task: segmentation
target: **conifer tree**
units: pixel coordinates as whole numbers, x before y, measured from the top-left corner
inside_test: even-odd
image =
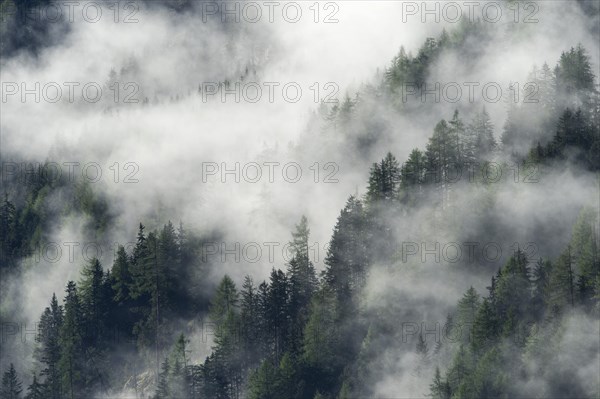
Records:
[[[372,203],[379,201],[396,201],[398,198],[400,182],[400,167],[395,157],[389,151],[388,154],[378,163],[373,164],[370,172],[369,183],[366,196],[368,201]]]
[[[32,383],[28,386],[27,390],[27,394],[25,395],[25,399],[44,399],[44,389],[43,384],[40,383],[37,378],[36,374],[34,372]]]
[[[130,288],[133,283],[132,278],[130,261],[125,249],[122,245],[118,245],[117,254],[111,271],[113,283],[112,287],[115,293],[114,299],[117,303],[122,304],[126,302],[130,296]]]
[[[460,337],[462,342],[471,342],[471,331],[480,303],[480,298],[474,288],[470,287],[458,303],[457,312],[457,327],[461,330]]]
[[[83,343],[83,331],[84,327],[82,310],[78,292],[76,285],[73,281],[69,281],[66,289],[64,321],[61,328],[60,335],[61,356],[59,364],[62,380],[62,385],[66,396],[72,399],[81,395],[81,385],[85,377],[85,359]]]
[[[494,128],[490,117],[485,108],[484,107],[481,113],[477,113],[469,126],[470,134],[475,140],[475,153],[479,159],[488,159],[489,157],[496,148],[496,141],[494,137]]]
[[[61,399],[62,395],[62,390],[61,373],[59,369],[59,365],[61,357],[61,333],[64,317],[62,307],[58,305],[57,296],[53,294],[50,305],[43,311],[39,324],[39,333],[36,337],[36,342],[38,346],[34,352],[34,356],[41,365],[40,375],[44,377],[44,391],[46,396],[51,399]]]
[[[442,379],[439,367],[436,368],[433,381],[430,387],[430,393],[433,399],[450,399],[451,394],[450,387],[447,381],[445,381]]]
[[[427,167],[426,159],[424,153],[418,149],[413,149],[407,160],[402,166],[400,170],[400,186],[402,199],[411,204],[422,196],[423,185],[425,182]]]
[[[559,256],[552,269],[549,280],[550,284],[551,294],[548,305],[559,310],[567,306],[573,307],[575,304],[575,280],[570,246],[568,246],[566,250]]]
[[[457,181],[461,174],[461,161],[459,151],[459,139],[455,132],[451,129],[446,121],[442,120],[436,126],[433,134],[430,138],[426,148],[427,170],[427,181],[434,184],[442,209],[450,204],[451,196],[451,184]]]
[[[5,399],[20,399],[22,390],[22,383],[19,379],[13,364],[11,363],[7,371],[3,374],[2,381],[2,386],[0,391],[1,395],[0,396]]]

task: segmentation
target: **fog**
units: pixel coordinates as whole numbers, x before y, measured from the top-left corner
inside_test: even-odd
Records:
[[[302,214],[308,216],[317,269],[322,271],[325,252],[335,222],[349,195],[365,194],[370,165],[391,150],[402,163],[414,147],[424,149],[436,123],[459,109],[466,121],[483,106],[490,112],[498,141],[505,121],[510,84],[526,83],[533,66],[555,65],[562,52],[580,43],[587,49],[599,77],[598,16],[588,17],[577,2],[555,1],[539,2],[534,23],[514,23],[506,13],[499,23],[483,22],[489,36],[472,43],[473,59],[455,51],[446,51],[427,76],[430,82],[478,83],[474,101],[469,101],[465,88],[459,102],[413,99],[414,112],[396,113],[389,105],[363,94],[368,85],[374,85],[402,46],[414,55],[426,39],[457,28],[457,24],[443,20],[421,22],[421,15],[406,15],[406,1],[343,1],[319,5],[319,22],[310,3],[299,3],[303,14],[298,23],[290,23],[276,11],[271,23],[262,7],[263,17],[256,23],[208,14],[205,2],[194,2],[180,9],[159,4],[137,3],[136,23],[123,23],[124,9],[117,24],[105,3],[101,20],[92,24],[76,12],[74,22],[61,21],[49,30],[47,40],[36,52],[16,51],[2,57],[1,152],[3,161],[58,162],[63,174],[70,173],[65,163],[76,162],[73,171],[79,177],[85,164],[97,163],[84,173],[94,191],[105,197],[114,221],[100,237],[90,234],[85,216],[62,218],[47,234],[46,241],[62,245],[63,253],[55,263],[35,256],[25,260],[26,272],[8,284],[12,306],[26,325],[35,324],[53,292],[62,299],[66,280],[77,280],[86,258],[79,249],[89,242],[101,242],[103,267],[112,267],[114,243],[133,243],[139,222],[154,230],[169,220],[201,235],[219,232],[226,248],[256,244],[262,251],[257,261],[247,261],[253,256],[226,256],[210,270],[213,285],[227,272],[239,286],[247,273],[260,283],[274,268],[285,268],[285,246]],[[435,210],[424,205],[412,214],[399,217],[393,234],[396,246],[414,243],[497,243],[503,254],[491,261],[480,261],[468,274],[419,253],[393,265],[376,265],[367,284],[366,306],[377,311],[397,309],[398,322],[442,323],[462,294],[471,284],[483,295],[490,278],[516,249],[529,246],[537,257],[556,257],[572,237],[570,229],[582,206],[598,206],[598,177],[574,167],[539,175],[538,181],[457,185],[452,205],[456,208],[451,220],[435,217]],[[414,342],[394,342],[381,358],[382,371],[373,386],[377,396],[421,397],[427,394],[432,375],[429,371],[415,372]],[[319,115],[320,101],[355,95],[371,100],[369,111],[358,115],[352,125],[363,126],[377,120],[382,127],[370,142],[355,152],[358,132],[332,128]],[[577,346],[579,341],[592,342],[596,326],[583,316],[569,321],[559,364],[578,364],[583,354],[598,348]],[[31,341],[9,349],[2,366],[12,361],[27,369]],[[575,368],[584,380],[597,371],[598,351]],[[484,100],[480,87],[495,82],[504,90],[497,102]],[[220,81],[241,82],[241,90],[224,95],[210,92]],[[82,99],[82,86],[95,83],[84,96],[93,93],[97,84],[102,90],[99,102]],[[198,361],[209,353],[209,345],[194,338]],[[523,392],[540,392],[540,381],[523,382]],[[63,243],[80,242],[71,260]],[[32,93],[22,96],[22,86],[33,89],[39,84],[39,102]],[[51,103],[55,88],[54,81],[61,89],[61,99]],[[73,101],[69,98],[67,82],[75,82]],[[263,91],[259,101],[251,102],[257,86]],[[302,91],[296,103],[290,100],[298,86]],[[519,21],[530,12],[520,8]],[[274,243],[273,258],[266,243]],[[485,201],[493,195],[492,206]]]

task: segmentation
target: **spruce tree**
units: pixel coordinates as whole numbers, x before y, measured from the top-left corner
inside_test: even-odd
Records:
[[[308,311],[310,302],[317,285],[317,280],[314,266],[310,258],[309,249],[309,236],[310,232],[308,225],[307,218],[303,216],[300,222],[296,227],[296,231],[292,233],[293,240],[290,244],[292,254],[292,258],[288,264],[287,277],[289,293],[289,297],[287,311],[290,323],[289,338],[290,349],[294,355],[300,354],[302,331],[308,317]]]
[[[39,382],[35,373],[34,372],[32,383],[28,386],[27,390],[27,394],[25,395],[25,399],[44,399],[44,385]]]
[[[474,288],[471,286],[459,301],[457,309],[457,327],[460,328],[460,337],[461,341],[466,343],[471,342],[471,334],[472,328],[480,303],[480,298]]]
[[[131,272],[131,267],[129,258],[123,246],[119,244],[117,252],[117,255],[112,268],[111,271],[113,282],[112,287],[115,293],[114,301],[121,305],[126,302],[130,296],[130,288],[133,284]]]
[[[400,170],[400,181],[401,199],[407,203],[412,204],[422,196],[423,185],[425,181],[427,166],[425,155],[423,152],[415,148],[410,154],[406,162],[402,166]]]
[[[549,280],[550,282],[550,294],[548,306],[559,310],[565,307],[574,307],[575,303],[575,280],[570,245],[559,257],[552,269]]]
[[[496,141],[494,137],[494,128],[490,117],[485,108],[484,107],[481,113],[477,113],[469,126],[469,128],[471,135],[475,140],[475,154],[478,159],[488,159],[496,148]]]
[[[58,305],[58,302],[55,294],[53,294],[50,305],[43,311],[39,324],[39,333],[36,337],[36,342],[38,345],[33,355],[41,365],[40,375],[44,377],[44,391],[46,396],[50,399],[61,399],[62,395],[62,389],[61,374],[59,369],[59,365],[61,357],[61,333],[64,317],[62,307]]]
[[[73,281],[69,281],[66,289],[64,321],[60,331],[60,338],[61,354],[59,363],[59,367],[61,375],[62,385],[66,396],[72,399],[82,394],[81,390],[83,382],[86,376],[86,362],[83,344],[83,335],[84,329],[82,309],[76,285]]]
[[[20,399],[22,390],[22,383],[19,379],[13,364],[11,363],[7,371],[3,374],[2,381],[2,387],[0,392],[3,399]]]

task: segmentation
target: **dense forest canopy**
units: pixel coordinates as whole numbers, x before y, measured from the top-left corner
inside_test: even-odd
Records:
[[[600,259],[599,248],[600,98],[597,54],[586,39],[598,39],[598,3],[584,1],[542,10],[540,17],[556,18],[561,12],[586,26],[583,33],[547,38],[546,22],[521,28],[466,20],[423,34],[418,45],[403,46],[362,84],[340,88],[336,102],[317,101],[302,118],[302,129],[294,139],[260,146],[252,165],[275,160],[298,160],[305,178],[295,187],[288,177],[268,183],[228,178],[249,164],[215,161],[222,149],[244,147],[246,140],[209,134],[204,127],[239,129],[233,118],[265,113],[251,104],[219,104],[218,96],[204,103],[206,85],[192,76],[161,77],[153,72],[169,73],[147,46],[147,55],[131,52],[105,74],[107,87],[125,78],[155,83],[140,88],[140,103],[77,104],[78,110],[56,111],[66,135],[81,132],[71,141],[51,134],[51,149],[25,151],[21,137],[29,137],[13,116],[2,121],[2,184],[0,208],[1,398],[18,399],[106,398],[205,399],[339,399],[392,397],[475,398],[600,398]],[[190,44],[173,21],[189,24],[207,17],[198,2],[136,2],[145,16],[172,35],[169,46],[186,48],[182,53],[164,50],[177,61],[175,76],[203,65],[216,87],[232,90],[236,82],[268,79],[270,56],[286,54],[281,45],[268,46],[264,32],[211,14],[212,22],[200,27],[226,43],[217,57],[208,40]],[[437,100],[429,91],[447,74],[465,82],[479,80],[482,67],[497,60],[493,52],[543,39],[554,45],[546,60],[518,58],[527,80],[504,94],[501,102]],[[58,54],[75,46],[80,27],[29,21],[18,29],[11,18],[3,21],[2,66],[16,79],[15,64],[34,69],[65,61]],[[100,183],[85,174],[55,174],[55,168],[78,157],[85,163],[132,149],[138,158],[157,162],[110,162]],[[267,109],[278,130],[295,126],[286,110]],[[45,1],[14,2],[3,0],[0,7],[17,6],[18,14],[51,4]],[[197,147],[176,129],[204,138],[207,149]],[[167,141],[153,127],[169,130]],[[530,29],[531,39],[524,39],[521,30]],[[142,182],[128,186],[122,183],[135,178]],[[262,247],[262,256],[248,253]],[[514,10],[515,1],[501,4]]]

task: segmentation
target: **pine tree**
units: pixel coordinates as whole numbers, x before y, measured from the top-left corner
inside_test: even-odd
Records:
[[[155,399],[170,399],[169,374],[169,364],[166,358],[162,364],[162,369],[159,376],[158,381],[157,387],[155,395]]]
[[[424,153],[418,149],[413,149],[407,160],[402,166],[400,170],[400,185],[401,199],[408,204],[414,204],[423,194],[423,185],[425,182],[427,167],[426,158]]]
[[[448,123],[451,134],[451,136],[457,140],[456,144],[458,156],[457,158],[461,161],[461,165],[457,165],[462,168],[464,163],[473,162],[475,159],[475,148],[472,148],[475,144],[468,135],[469,131],[460,117],[458,110],[455,110],[453,117]]]
[[[185,337],[184,334],[180,334],[173,351],[172,358],[175,358],[178,363],[182,366],[181,371],[177,380],[177,384],[180,388],[181,392],[187,395],[189,394],[193,396],[193,392],[191,391],[192,375],[192,366],[188,357],[188,345],[191,341]]]
[[[561,159],[565,154],[566,147],[577,147],[586,150],[593,145],[593,129],[588,128],[588,122],[580,108],[574,112],[567,108],[562,114],[558,121],[556,128],[556,133],[551,143],[549,143],[545,152],[551,157]]]
[[[574,265],[573,269],[577,271],[579,275],[577,285],[578,299],[586,308],[591,309],[593,306],[594,285],[596,276],[600,275],[600,259],[598,252],[597,213],[593,208],[586,208],[581,211],[577,221],[574,226],[571,243],[573,261]]]
[[[292,233],[293,240],[290,244],[292,254],[292,258],[288,265],[287,277],[289,292],[289,300],[287,310],[290,323],[290,335],[289,339],[290,349],[294,355],[298,354],[301,349],[302,330],[308,317],[308,311],[310,302],[317,285],[317,280],[314,267],[309,255],[309,236],[310,232],[307,220],[303,215],[300,222],[296,227],[296,231]]]
[[[168,344],[167,338],[170,334],[171,325],[165,317],[172,308],[167,293],[169,289],[169,281],[168,272],[162,256],[161,242],[156,232],[150,232],[146,238],[143,233],[144,226],[140,224],[138,235],[138,241],[134,250],[132,265],[133,280],[134,284],[131,289],[131,295],[138,302],[137,310],[140,314],[140,318],[134,327],[134,332],[137,338],[138,346],[154,351],[155,359],[156,375],[159,375],[161,352]]]
[[[133,284],[130,266],[130,261],[125,249],[122,245],[118,245],[117,255],[111,270],[113,281],[112,287],[115,293],[114,301],[120,304],[125,303],[130,296],[130,288]]]
[[[433,383],[430,386],[430,394],[433,399],[450,399],[451,394],[450,387],[447,381],[445,381],[442,379],[439,367],[436,367]]]
[[[583,46],[579,45],[575,48],[572,47],[568,52],[563,52],[554,71],[556,78],[557,93],[563,97],[562,104],[564,106],[586,104],[589,100],[590,93],[595,90],[595,81],[589,56]]]
[[[37,379],[37,377],[35,373],[34,373],[32,382],[27,389],[27,393],[25,397],[25,399],[44,399],[44,387]]]
[[[310,311],[310,316],[304,331],[303,354],[303,361],[315,373],[315,380],[323,381],[327,381],[339,373],[343,366],[341,348],[340,343],[339,330],[336,324],[336,302],[332,293],[322,289],[313,299]]]
[[[214,297],[211,302],[210,315],[211,320],[215,325],[215,346],[213,349],[215,371],[217,382],[218,395],[225,395],[225,397],[238,397],[241,389],[242,377],[242,364],[243,356],[240,352],[240,340],[239,336],[240,330],[238,311],[239,295],[236,286],[229,276],[225,275],[218,287]]]
[[[147,252],[146,237],[144,233],[145,226],[141,223],[140,223],[138,231],[136,245],[133,253],[132,262],[135,266],[141,261],[143,261],[147,256]]]
[[[400,167],[395,157],[389,152],[388,153],[385,158],[378,163],[373,164],[370,172],[369,183],[366,196],[369,203],[374,203],[378,201],[394,201],[398,199],[400,183]]]
[[[13,257],[18,254],[15,252],[20,249],[17,241],[16,209],[15,207],[8,198],[8,194],[6,192],[0,210],[0,269],[12,265]]]
[[[550,288],[549,275],[552,269],[552,263],[548,260],[544,261],[541,257],[532,269],[530,279],[532,283],[532,306],[534,313],[537,317],[541,316],[546,303],[548,302],[550,294]]]
[[[61,333],[64,317],[62,307],[58,305],[57,296],[53,294],[51,301],[50,306],[45,309],[40,319],[39,326],[39,333],[36,337],[36,341],[38,345],[34,353],[35,358],[42,364],[40,374],[45,378],[44,383],[44,389],[46,396],[50,399],[62,399],[62,389],[61,374],[59,369],[59,365],[61,356]]]
[[[389,151],[385,158],[381,161],[382,179],[382,189],[381,193],[383,198],[388,201],[397,199],[400,180],[400,174],[398,161],[396,159]]]
[[[250,375],[248,391],[249,393],[248,397],[251,399],[278,399],[275,384],[273,384],[276,374],[276,370],[271,360],[265,359],[257,369]]]
[[[107,297],[104,285],[105,280],[105,275],[101,265],[97,258],[93,258],[84,268],[82,272],[82,278],[78,285],[81,304],[85,327],[85,341],[86,346],[96,346],[98,340],[105,336],[109,305],[111,298]]]
[[[354,307],[353,301],[353,295],[358,294],[365,285],[369,263],[368,247],[366,242],[367,226],[366,214],[360,200],[351,195],[337,220],[325,259],[326,268],[324,278],[326,285],[335,293],[340,304],[346,311],[352,312]]]
[[[444,119],[436,125],[433,135],[430,138],[426,148],[427,170],[427,181],[434,184],[438,192],[442,208],[444,208],[449,205],[451,196],[450,184],[457,181],[460,176],[460,172],[461,161],[459,151],[459,138]]]
[[[471,342],[471,334],[472,328],[480,303],[480,298],[474,288],[470,287],[458,303],[457,316],[457,327],[460,328],[460,337],[462,342]]]
[[[510,102],[508,108],[507,113],[507,117],[503,126],[503,132],[501,136],[501,141],[504,152],[510,154],[514,152],[518,147],[520,143],[519,140],[522,134],[521,127],[519,123],[520,117],[520,111],[514,103]]]
[[[292,357],[289,353],[285,353],[280,362],[275,383],[278,397],[285,398],[294,398],[298,396],[296,384],[297,384],[297,373],[296,366]]]
[[[534,81],[538,89],[539,95],[539,103],[540,103],[542,112],[546,115],[550,115],[555,112],[556,102],[556,79],[553,72],[550,68],[547,63],[544,63],[538,74],[536,74]]]
[[[296,231],[292,233],[292,240],[290,246],[292,257],[288,269],[291,288],[293,289],[298,288],[296,294],[300,295],[302,301],[301,306],[308,304],[317,284],[317,280],[314,266],[310,258],[309,247],[309,241],[310,231],[308,227],[308,222],[306,217],[302,216],[300,223],[296,227]]]
[[[424,338],[423,337],[422,333],[419,333],[418,340],[416,346],[416,351],[422,358],[426,358],[428,355],[429,351],[428,346]]]
[[[567,306],[573,307],[575,304],[575,285],[573,265],[570,244],[567,249],[561,254],[555,263],[550,275],[550,296],[548,305],[552,308],[561,309]]]
[[[517,320],[531,318],[532,314],[531,309],[531,284],[529,278],[528,264],[529,262],[525,254],[522,250],[518,249],[501,270],[500,275],[497,281],[497,286],[495,294],[495,309],[498,320],[506,320],[504,327],[499,330],[504,330],[506,334],[512,334],[517,326],[512,324],[510,316]]]
[[[407,54],[403,46],[401,47],[399,53],[392,59],[391,66],[385,70],[385,79],[388,90],[394,92],[405,83],[414,83],[409,81],[411,58]]]
[[[495,312],[488,298],[484,298],[473,323],[472,345],[474,353],[480,354],[490,349],[490,346],[494,343],[498,329],[498,325]]]
[[[211,302],[210,313],[210,318],[216,325],[218,330],[230,312],[235,312],[238,306],[239,300],[239,296],[234,281],[226,274],[221,281]]]
[[[270,328],[271,324],[270,293],[270,286],[264,281],[258,286],[257,293],[258,314],[257,323],[258,335],[259,339],[258,348],[259,352],[263,358],[271,354],[271,342],[272,332]]]
[[[472,353],[468,349],[461,345],[458,351],[448,372],[448,382],[450,386],[450,391],[454,393],[459,390],[472,374],[474,367],[474,363]]]
[[[261,330],[260,328],[264,321],[260,319],[261,315],[260,309],[259,296],[253,282],[252,278],[247,275],[244,279],[241,294],[241,298],[240,325],[242,337],[242,345],[245,357],[245,366],[249,367],[257,362],[260,357],[260,336]]]
[[[79,396],[81,385],[85,376],[85,361],[83,345],[83,323],[82,310],[76,285],[73,281],[69,281],[66,289],[64,321],[60,333],[60,337],[61,355],[59,365],[64,390],[67,397],[74,398]]]
[[[340,122],[342,126],[347,126],[351,122],[352,118],[353,111],[356,106],[356,102],[351,99],[348,95],[346,95],[339,109],[337,117]]]
[[[20,399],[22,390],[22,383],[19,379],[13,364],[11,363],[8,370],[3,374],[2,381],[2,387],[0,392],[3,399]]]
[[[476,115],[469,126],[471,136],[475,138],[475,153],[478,159],[488,159],[496,148],[496,141],[493,134],[494,128],[490,117],[485,108],[483,108],[482,112],[477,114]]]
[[[169,221],[161,230],[158,238],[157,259],[159,266],[161,296],[160,305],[166,316],[186,307],[186,298],[183,290],[177,288],[185,283],[183,271],[179,262],[179,248],[177,242],[177,236],[173,224]]]
[[[290,334],[289,307],[289,282],[285,274],[280,270],[273,269],[271,273],[268,294],[267,324],[266,326],[268,331],[270,351],[276,362],[280,361],[281,357],[286,350]]]

